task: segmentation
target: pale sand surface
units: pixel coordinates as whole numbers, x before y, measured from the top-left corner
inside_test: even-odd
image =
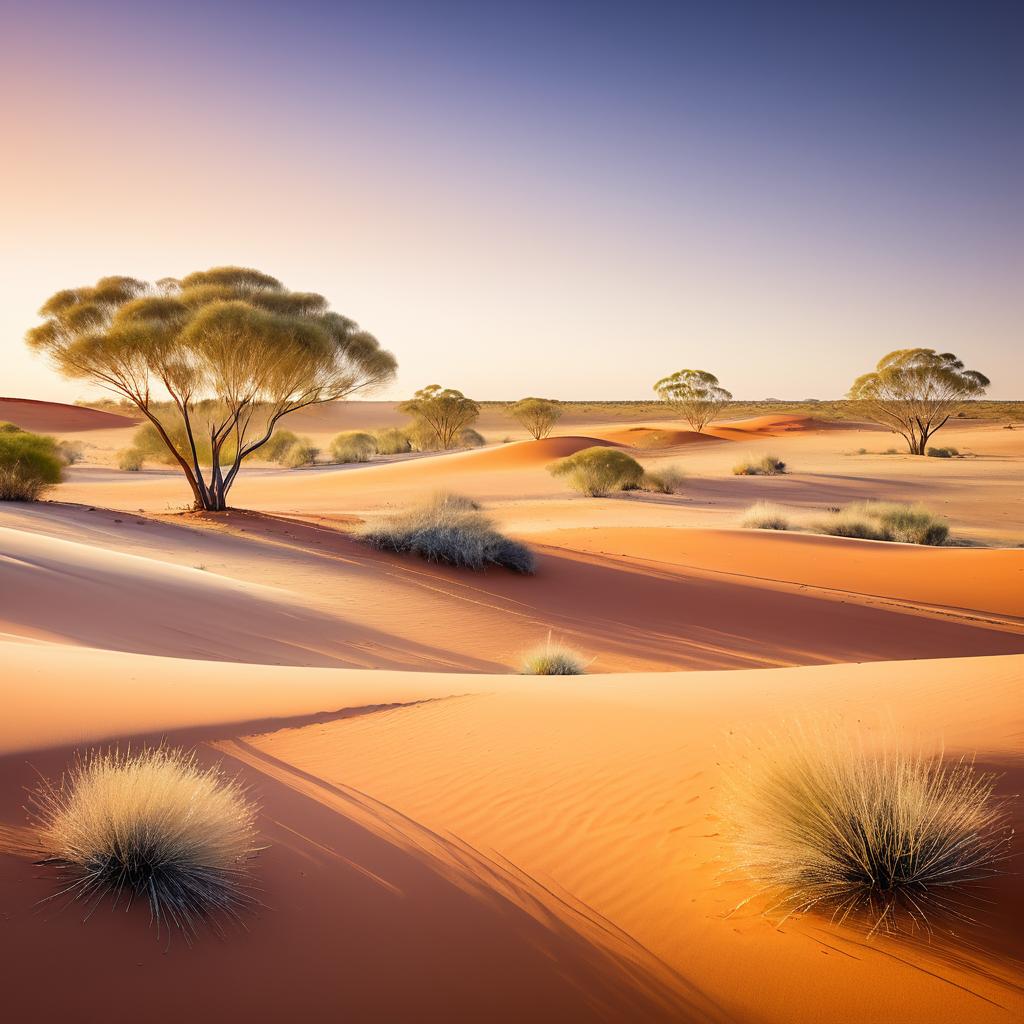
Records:
[[[778,415],[716,426],[698,438],[677,422],[567,417],[552,439],[354,467],[248,468],[231,500],[254,511],[217,517],[177,514],[188,498],[183,480],[171,470],[124,474],[111,467],[133,430],[72,406],[0,404],[0,420],[34,415],[36,428],[83,442],[87,456],[45,504],[0,504],[0,834],[0,934],[12,1020],[607,1021],[873,1022],[1011,1022],[1024,1016],[1023,888],[1017,871],[1000,878],[978,916],[956,939],[872,937],[814,914],[780,923],[753,895],[732,861],[722,791],[732,769],[770,733],[804,721],[934,746],[1003,773],[1001,792],[1019,794],[1024,778],[1024,432],[964,421],[937,439],[974,454],[956,461],[879,454],[899,441],[880,430]],[[257,876],[265,906],[241,932],[167,944],[146,931],[146,910],[92,915],[39,902],[55,890],[47,869],[33,865],[24,791],[42,773],[56,778],[78,748],[167,736],[236,771],[262,804]],[[353,527],[442,488],[479,498],[504,529],[537,549],[538,575],[470,574],[369,550],[349,536]],[[762,497],[785,504],[798,524],[854,499],[920,500],[948,517],[960,546],[937,549],[736,528],[745,508]],[[682,495],[573,496],[545,470],[551,460],[594,443],[621,443],[650,467],[676,462],[690,473]],[[592,658],[588,677],[538,679],[514,675],[523,652],[550,634]],[[324,440],[339,430],[402,423],[390,402],[313,410],[291,428]],[[793,473],[773,479],[732,476],[738,457],[771,451],[785,459]],[[669,448],[634,448],[647,426],[668,433]],[[499,441],[506,428],[492,410],[480,428]]]

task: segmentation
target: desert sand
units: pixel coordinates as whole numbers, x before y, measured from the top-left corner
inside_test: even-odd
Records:
[[[1018,872],[997,879],[982,915],[958,935],[872,936],[814,913],[781,920],[755,899],[731,859],[722,791],[730,772],[773,732],[810,719],[936,746],[1001,773],[1000,792],[1018,794],[1024,777],[1024,433],[970,420],[945,429],[940,440],[971,454],[955,461],[882,454],[899,440],[873,427],[776,414],[691,432],[677,421],[564,420],[549,440],[530,442],[497,416],[478,425],[491,444],[475,451],[398,457],[365,466],[246,469],[231,497],[241,511],[217,517],[188,513],[185,481],[170,469],[118,472],[113,455],[130,441],[133,426],[91,409],[0,400],[0,419],[82,442],[86,457],[40,505],[0,504],[0,933],[11,1018],[107,1020],[461,1020],[1001,1023],[1024,1017],[1023,887]],[[117,913],[40,902],[55,890],[46,868],[35,865],[24,791],[41,773],[55,779],[79,749],[150,739],[185,745],[240,776],[260,804],[259,909],[244,927],[186,942],[148,931],[146,908]],[[350,530],[441,488],[479,499],[506,532],[537,550],[537,576],[467,573],[364,548]],[[738,528],[744,509],[763,498],[785,505],[800,523],[862,498],[921,501],[948,517],[957,546],[934,548]],[[677,464],[689,474],[682,494],[579,498],[545,470],[552,460],[596,443],[621,445],[649,466]],[[323,443],[336,431],[401,422],[387,403],[355,403],[298,414],[290,427]],[[519,677],[519,657],[550,634],[591,658],[587,677]],[[738,456],[773,451],[792,471],[777,479],[732,476]],[[74,984],[52,985],[54,961]]]

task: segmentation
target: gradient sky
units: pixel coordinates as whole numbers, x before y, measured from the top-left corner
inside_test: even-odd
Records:
[[[941,4],[634,3],[233,3],[0,0],[0,231],[0,395],[70,400],[101,393],[83,382],[65,382],[23,346],[23,334],[49,293],[117,272],[152,279],[228,263],[259,267],[298,289],[320,291],[397,353],[401,373],[388,398],[437,381],[477,397],[649,398],[654,380],[683,366],[711,369],[738,398],[840,397],[857,375],[894,347],[925,346],[954,351],[993,379],[992,397],[1024,399],[1024,5],[1018,2]]]

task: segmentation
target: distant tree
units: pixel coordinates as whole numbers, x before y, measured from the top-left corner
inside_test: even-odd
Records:
[[[518,422],[537,440],[547,437],[564,412],[556,402],[544,399],[529,397],[520,400],[509,407],[509,413]]]
[[[661,399],[672,408],[696,431],[701,431],[725,406],[732,398],[732,394],[720,386],[717,377],[706,371],[701,370],[683,369],[657,382],[653,387]]]
[[[306,406],[345,398],[393,379],[396,359],[351,320],[330,310],[323,295],[289,291],[277,279],[251,269],[222,267],[152,284],[126,277],[106,277],[93,286],[57,292],[39,310],[45,322],[26,334],[31,349],[48,355],[65,376],[93,381],[128,399],[148,420],[189,482],[197,509],[221,511],[227,507],[227,496],[244,460],[266,444],[280,418]],[[170,396],[171,404],[159,401],[161,390]]]
[[[981,372],[965,369],[963,362],[953,353],[937,353],[932,349],[918,348],[892,351],[879,361],[875,371],[863,375],[854,382],[848,394],[849,399],[860,403],[867,416],[903,437],[911,454],[925,456],[929,440],[966,401],[981,397],[991,382]]]
[[[476,421],[480,413],[479,403],[465,397],[461,392],[451,389],[443,389],[435,383],[417,391],[412,399],[399,406],[399,411],[412,416],[418,423],[416,429],[422,434],[428,435],[432,432],[439,447],[445,449],[454,448],[461,432]]]

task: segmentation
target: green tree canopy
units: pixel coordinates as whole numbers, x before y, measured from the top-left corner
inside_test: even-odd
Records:
[[[480,413],[480,407],[478,403],[466,397],[459,391],[451,389],[442,389],[440,385],[433,384],[417,391],[412,399],[398,406],[400,411],[412,416],[436,436],[439,447],[446,449],[453,447],[461,431],[476,421]]]
[[[96,382],[132,402],[152,425],[188,481],[197,509],[222,510],[243,461],[267,442],[280,418],[303,407],[363,393],[393,378],[397,362],[373,336],[330,308],[321,294],[290,291],[273,277],[247,268],[221,267],[151,284],[128,277],[106,277],[91,286],[59,291],[40,308],[44,322],[27,333],[29,347],[50,357],[64,375]],[[205,470],[201,456],[208,452],[210,465]]]
[[[520,400],[509,407],[509,413],[516,420],[537,440],[547,437],[564,412],[557,402],[539,398],[529,397]]]
[[[660,398],[676,411],[678,415],[689,423],[692,429],[699,432],[719,413],[732,398],[731,393],[720,386],[716,376],[704,370],[683,369],[660,380],[654,385],[654,389]]]
[[[966,369],[963,362],[953,353],[938,353],[933,349],[917,348],[892,351],[879,361],[875,370],[856,379],[848,394],[849,399],[863,404],[863,409],[870,418],[902,436],[907,443],[911,454],[925,455],[928,441],[965,402],[982,396],[991,382],[980,372]]]

